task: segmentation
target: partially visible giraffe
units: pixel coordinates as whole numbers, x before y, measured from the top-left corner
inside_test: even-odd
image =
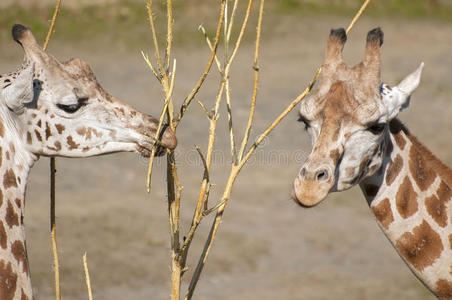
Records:
[[[150,136],[154,136],[157,128],[157,120],[136,110],[110,95],[101,87],[87,63],[80,59],[73,59],[62,64],[51,55],[41,49],[29,29],[21,25],[14,25],[12,31],[13,39],[23,47],[25,54],[24,63],[16,72],[0,75],[0,260],[0,300],[33,299],[25,241],[24,218],[24,197],[29,170],[40,155],[49,156],[84,157],[116,152],[131,151],[147,156],[154,143]],[[164,147],[174,149],[176,145],[175,135],[168,126],[161,136],[161,155]]]
[[[315,92],[300,105],[300,117],[313,141],[313,149],[294,181],[294,200],[303,206],[310,207],[320,203],[331,192],[342,191],[359,184],[381,228],[411,270],[440,299],[452,299],[452,171],[439,160],[406,129],[396,117],[399,112],[408,107],[411,94],[419,84],[423,63],[416,71],[409,75],[397,86],[392,88],[380,82],[380,48],[383,42],[383,32],[377,28],[368,32],[364,60],[354,67],[347,66],[342,59],[342,50],[347,38],[344,29],[332,30],[327,43],[326,55],[322,68],[321,82]]]

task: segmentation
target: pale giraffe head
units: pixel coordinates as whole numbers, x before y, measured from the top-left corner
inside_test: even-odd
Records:
[[[398,112],[408,106],[410,96],[419,83],[423,64],[413,73],[408,76],[397,86],[392,88],[381,83],[380,68],[380,49],[383,42],[383,33],[379,27],[370,31],[367,36],[365,54],[362,62],[353,67],[346,66],[342,57],[342,50],[346,40],[346,34],[344,29],[332,30],[328,39],[325,59],[322,68],[320,83],[312,95],[302,102],[299,113],[300,121],[304,122],[306,129],[312,140],[313,148],[309,156],[301,168],[299,173],[294,182],[294,200],[304,206],[312,206],[322,202],[330,192],[346,190],[357,184],[365,178],[374,174],[381,166],[385,148],[385,137],[388,132],[388,123],[397,116]]]
[[[123,151],[139,152],[146,157],[154,143],[152,138],[155,134],[158,123],[156,119],[140,112],[110,95],[101,87],[88,64],[80,59],[72,59],[64,63],[59,62],[56,58],[44,51],[37,43],[30,29],[20,25],[14,25],[12,31],[13,39],[23,47],[25,54],[23,66],[16,72],[0,76],[1,116],[11,134],[24,145],[27,151],[36,155],[78,157],[90,156]],[[162,147],[173,149],[176,145],[176,138],[171,129],[167,128],[160,137]]]

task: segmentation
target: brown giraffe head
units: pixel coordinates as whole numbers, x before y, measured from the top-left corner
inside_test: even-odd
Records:
[[[0,77],[0,98],[5,105],[1,109],[2,119],[10,134],[31,153],[39,155],[77,157],[89,156],[122,151],[135,151],[147,156],[154,143],[152,138],[155,134],[158,123],[156,119],[140,112],[110,95],[101,87],[88,64],[79,58],[62,63],[39,46],[30,30],[22,25],[14,25],[12,31],[13,39],[21,45],[25,53],[24,63],[18,71]],[[160,137],[162,147],[173,149],[176,145],[176,137],[168,127]]]
[[[359,183],[362,179],[375,173],[381,165],[384,148],[384,137],[387,130],[389,121],[396,117],[399,111],[408,105],[410,95],[418,85],[423,64],[417,70],[402,81],[397,87],[391,88],[386,85],[381,85],[380,68],[380,53],[383,40],[383,33],[379,27],[370,31],[367,36],[364,58],[362,62],[353,67],[347,66],[342,57],[342,50],[346,40],[346,33],[344,29],[331,30],[328,42],[319,85],[309,98],[300,104],[300,121],[304,122],[307,131],[313,141],[313,149],[300,171],[294,182],[294,199],[303,206],[313,206],[325,199],[329,192],[340,191],[347,189]]]

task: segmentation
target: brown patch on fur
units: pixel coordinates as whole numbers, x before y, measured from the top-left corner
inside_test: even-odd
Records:
[[[12,169],[8,169],[5,173],[3,179],[3,185],[5,189],[7,189],[11,187],[18,187],[15,174],[13,170]]]
[[[340,155],[338,149],[334,149],[336,150],[332,150],[329,155],[330,155],[330,157],[336,165],[337,161],[338,162]]]
[[[12,202],[8,201],[5,218],[7,224],[11,229],[14,225],[17,226],[19,225],[19,217],[18,215],[11,204],[11,203]]]
[[[364,189],[367,196],[371,197],[375,197],[378,192],[379,188],[379,186],[371,184],[366,184],[365,186],[364,184]]]
[[[396,199],[397,209],[399,213],[403,218],[407,218],[413,215],[418,209],[418,205],[416,200],[417,196],[408,177],[405,177],[402,184],[400,186],[398,191],[396,195]]]
[[[38,140],[41,141],[42,141],[42,138],[40,132],[37,130],[35,130],[35,134]]]
[[[411,173],[419,188],[424,191],[435,181],[436,175],[434,172],[426,162],[422,155],[414,145],[410,150],[409,157],[409,168]]]
[[[32,143],[32,137],[30,132],[27,132],[27,144],[31,145]]]
[[[450,234],[449,237],[450,249],[452,249],[452,234]]]
[[[21,291],[21,300],[29,300],[28,296],[26,295],[23,289]]]
[[[443,201],[446,202],[452,199],[452,188],[449,186],[443,181],[442,180],[437,191],[438,198]]]
[[[69,146],[69,150],[73,150],[78,148],[79,146],[79,144],[75,143],[72,137],[73,136],[68,136],[67,138],[67,142]]]
[[[425,199],[425,203],[427,210],[427,211],[439,226],[444,227],[447,225],[447,214],[446,209],[445,202],[440,200],[434,195],[432,195],[432,196]]]
[[[9,151],[6,151],[5,155],[7,160],[9,161],[10,159],[10,155]]]
[[[409,132],[407,128],[397,119],[393,119],[389,124],[389,128],[397,145],[398,145],[401,150],[403,150],[406,144],[406,140],[403,136],[403,132],[404,133],[409,136]]]
[[[90,148],[88,147],[84,147],[82,150],[82,152],[86,152],[90,150]]]
[[[16,240],[11,246],[11,251],[13,255],[15,258],[19,263],[22,262],[23,266],[23,273],[24,271],[27,275],[28,274],[28,270],[27,257],[26,250],[22,241]]]
[[[406,145],[406,141],[402,135],[400,134],[395,134],[397,135],[393,135],[395,141],[398,146],[402,151]]]
[[[4,135],[4,129],[3,122],[0,122],[0,137],[3,137]]]
[[[58,141],[57,140],[54,144],[56,148],[56,152],[57,151],[61,150],[62,146],[60,142]]]
[[[7,241],[8,241],[6,232],[3,221],[0,221],[0,247],[4,249],[8,248],[7,247]]]
[[[61,124],[56,124],[55,126],[59,134],[63,134],[61,133],[65,130],[65,126]]]
[[[11,143],[9,144],[11,152],[13,155],[15,152],[15,147],[13,143]]]
[[[60,150],[61,150],[62,147],[60,142],[58,141],[57,140],[54,144],[55,147],[47,146],[48,149],[53,151],[57,151],[56,152]]]
[[[388,198],[383,199],[378,205],[372,206],[372,210],[380,224],[386,229],[388,229],[389,225],[394,221],[393,213],[392,212],[390,203]]]
[[[16,197],[15,202],[17,207],[20,208],[21,208],[21,199],[17,198]]]
[[[346,168],[345,173],[346,171],[346,176],[349,177],[353,177],[355,173],[355,168],[351,167],[347,167],[349,168]]]
[[[81,136],[85,136],[87,132],[86,127],[81,127],[77,129],[76,132]]]
[[[421,154],[426,163],[431,166],[440,177],[444,180],[447,185],[452,186],[452,169],[444,164],[434,155],[421,143],[417,139],[417,138],[411,135],[408,130],[398,119],[395,119],[390,122],[390,129],[391,133],[398,133],[402,131]]]
[[[452,297],[452,282],[442,279],[441,279],[436,282],[436,296],[437,296],[442,299],[451,299]]]
[[[6,263],[4,260],[0,260],[0,298],[3,300],[11,300],[15,297],[14,296],[16,290],[17,280],[18,275],[13,272],[11,262]]]
[[[389,186],[393,183],[396,177],[397,177],[401,170],[403,166],[403,160],[402,158],[398,153],[392,164],[389,165],[386,172],[386,178],[385,176],[386,185]]]
[[[46,122],[45,137],[47,141],[49,137],[52,136],[52,131],[51,133],[50,124],[49,126],[48,122]]]
[[[443,247],[439,234],[435,232],[427,222],[425,220],[420,224],[413,229],[413,233],[409,232],[404,233],[396,242],[396,247],[404,258],[418,270],[422,272],[425,267],[432,265],[441,254]]]
[[[36,125],[41,128],[42,124],[42,120],[40,119],[37,123]]]

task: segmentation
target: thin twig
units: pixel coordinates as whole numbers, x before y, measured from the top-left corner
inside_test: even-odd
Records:
[[[154,23],[152,7],[152,1],[150,0],[146,0],[146,5],[149,18],[149,22],[152,34],[153,42],[158,65],[160,73],[161,75],[164,71],[164,70],[160,54],[156,32],[155,26]]]
[[[46,51],[46,50],[52,34],[53,32],[54,27],[59,11],[61,3],[61,0],[57,0],[57,1],[53,14],[50,26],[45,41],[43,45],[43,50]]]
[[[143,57],[143,58],[151,70],[158,81],[161,82],[162,79],[153,66],[152,63],[147,54],[146,54],[142,51],[141,53]]]
[[[155,134],[154,139],[157,140],[161,133],[160,132],[162,128],[163,122],[168,109],[169,104],[171,99],[174,87],[174,81],[176,70],[176,60],[174,60],[171,81],[170,89],[166,99],[165,100],[164,106],[161,114],[159,120],[158,126]],[[147,180],[147,189],[148,193],[150,193],[151,185],[151,177],[152,173],[153,161],[155,156],[157,145],[156,143],[152,148],[148,167]]]
[[[221,0],[221,4],[220,13],[218,21],[215,39],[212,52],[211,50],[211,55],[207,64],[201,76],[196,85],[190,93],[185,99],[181,107],[180,111],[178,115],[173,122],[174,129],[176,129],[180,122],[184,114],[191,102],[198,92],[205,80],[210,70],[212,64],[214,60],[219,42],[221,30],[223,22],[223,18],[225,10],[225,6],[226,0]]]
[[[56,165],[55,157],[51,157],[50,160],[50,212],[51,234],[51,239],[54,264],[55,290],[55,296],[56,300],[61,300],[60,284],[59,265],[59,260],[57,244],[56,235],[55,203],[55,199],[56,185],[55,181]],[[50,26],[43,46],[43,50],[46,51],[49,42],[52,34],[61,4],[61,0],[57,0],[53,14]]]
[[[259,78],[259,68],[258,63],[260,43],[262,18],[263,16],[264,0],[262,0],[260,5],[258,23],[256,34],[255,50],[254,57],[254,63],[253,67],[254,71],[254,83],[252,95],[251,104],[248,121],[244,137],[243,138],[238,158],[239,163],[242,159],[248,142],[251,129],[254,117],[256,103],[258,86]]]
[[[84,267],[85,279],[87,287],[89,300],[93,300],[92,292],[91,287],[89,272],[88,268],[87,259],[87,254],[85,253],[83,257],[83,263]]]
[[[214,51],[214,47],[213,47],[209,38],[207,35],[207,34],[203,25],[200,25],[199,28],[203,34],[205,38],[210,50],[213,51]],[[221,64],[215,52],[215,61],[217,65],[217,67],[220,73],[223,73],[222,69]]]
[[[226,207],[232,191],[232,187],[241,169],[253,153],[257,147],[265,138],[280,122],[309,92],[320,74],[321,70],[319,67],[305,91],[296,98],[259,137],[237,166],[233,165],[220,203],[214,220],[211,227],[209,234],[205,243],[203,251],[199,259],[197,266],[195,270],[186,295],[185,298],[187,300],[191,299],[195,288],[206,261],[221,221],[223,216],[223,213]],[[359,16],[364,9],[362,9],[356,14]],[[368,4],[369,0],[363,4],[364,8]],[[353,26],[354,23],[349,26],[349,31]],[[352,22],[356,22],[357,18],[355,17]]]

